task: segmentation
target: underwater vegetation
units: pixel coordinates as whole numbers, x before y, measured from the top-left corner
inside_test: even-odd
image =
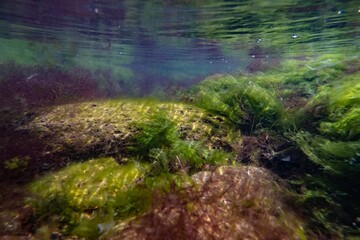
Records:
[[[193,101],[199,106],[220,115],[224,116],[230,121],[239,127],[244,132],[251,132],[258,128],[275,128],[283,125],[284,117],[284,111],[282,105],[271,92],[255,83],[245,78],[230,76],[216,76],[206,79],[196,86],[194,90]]]
[[[309,114],[308,118],[312,121],[312,128],[316,127],[316,132],[300,131],[291,137],[308,157],[312,161],[321,167],[322,172],[308,176],[311,188],[322,191],[322,198],[327,200],[334,208],[322,209],[317,206],[313,206],[315,218],[320,221],[330,230],[341,231],[327,221],[327,215],[335,223],[344,222],[358,230],[358,217],[360,213],[358,201],[360,196],[358,188],[360,184],[358,177],[360,170],[360,149],[359,122],[358,117],[360,93],[359,76],[358,74],[346,76],[319,89],[318,94],[314,96],[304,108],[304,112]]]
[[[200,170],[204,165],[225,164],[229,161],[231,154],[219,149],[214,149],[203,146],[201,143],[193,140],[184,140],[180,138],[180,135],[176,128],[175,122],[170,120],[165,111],[159,111],[150,117],[149,121],[137,123],[136,125],[139,131],[134,137],[134,144],[131,148],[131,152],[140,158],[151,162],[159,168],[161,172],[188,171]]]
[[[238,127],[244,135],[244,142],[259,144],[260,148],[241,146],[240,151],[250,150],[249,154],[242,154],[258,166],[259,162],[251,159],[260,159],[261,166],[272,166],[273,164],[264,164],[265,154],[269,154],[268,150],[262,146],[261,141],[262,135],[267,132],[270,139],[278,134],[286,138],[284,146],[289,147],[279,152],[272,148],[274,159],[269,158],[272,162],[280,160],[275,155],[283,156],[280,161],[294,163],[299,169],[291,175],[287,175],[290,185],[295,186],[294,191],[291,196],[295,197],[296,207],[304,207],[307,216],[311,219],[307,229],[340,237],[346,232],[358,232],[359,200],[358,186],[359,162],[360,151],[359,146],[359,99],[360,95],[358,67],[358,58],[333,55],[325,55],[313,60],[287,60],[274,69],[264,72],[251,75],[229,76],[216,76],[206,79],[193,89],[193,100],[197,105],[223,116]],[[293,151],[299,148],[301,152]],[[312,167],[307,161],[314,164]]]
[[[167,102],[151,99],[114,99],[72,103],[34,108],[32,116],[20,115],[16,117],[10,112],[4,112],[1,125],[7,131],[2,136],[0,176],[4,184],[15,180],[26,187],[25,207],[28,215],[23,217],[19,226],[24,226],[38,239],[48,239],[50,235],[96,239],[163,239],[171,234],[174,239],[237,239],[242,238],[263,239],[269,237],[276,239],[339,239],[359,235],[359,210],[360,132],[359,127],[360,107],[360,93],[358,61],[356,57],[346,58],[328,55],[313,59],[290,59],[273,69],[263,72],[235,75],[217,75],[209,77],[187,91],[180,102]],[[16,144],[20,138],[23,146],[32,145],[33,149],[25,151]],[[2,224],[0,229],[7,233],[17,232]],[[0,217],[16,218],[1,212]],[[0,195],[4,200],[8,195]]]
[[[146,190],[140,192],[135,190],[136,182],[143,178],[148,170],[148,166],[135,163],[131,163],[121,166],[116,163],[113,159],[109,158],[93,159],[86,162],[74,164],[60,171],[44,177],[34,182],[29,185],[29,191],[34,194],[27,201],[36,208],[35,216],[48,227],[55,227],[50,224],[61,224],[62,231],[72,234],[94,239],[100,235],[102,229],[97,225],[103,223],[112,224],[114,218],[118,218],[123,215],[128,216],[144,210],[147,204],[145,200],[148,196]],[[141,202],[137,199],[142,193]]]
[[[360,71],[359,5],[357,1],[280,1],[248,0],[244,1],[188,0],[59,1],[50,0],[34,1],[21,0],[17,1],[0,1],[0,215],[0,239],[302,239],[360,239],[359,175],[360,165]],[[132,99],[128,97],[145,96],[159,99]]]

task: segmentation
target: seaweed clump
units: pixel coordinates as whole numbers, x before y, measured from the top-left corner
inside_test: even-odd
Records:
[[[194,88],[194,100],[197,105],[210,111],[224,116],[231,122],[245,133],[251,133],[256,129],[265,128],[274,129],[283,127],[287,124],[284,109],[280,101],[269,91],[247,78],[243,77],[223,76],[219,75],[206,79]]]
[[[191,171],[200,170],[206,166],[224,164],[228,163],[231,156],[232,155],[221,149],[214,149],[206,147],[199,141],[181,139],[181,135],[177,128],[176,123],[170,119],[165,111],[160,111],[153,114],[148,121],[135,123],[138,131],[133,137],[134,144],[130,147],[130,152],[140,159],[151,162],[153,166],[153,170],[163,172]]]
[[[358,176],[360,172],[360,152],[359,117],[360,92],[359,75],[355,74],[332,83],[321,88],[316,96],[305,107],[303,111],[309,114],[306,120],[312,121],[312,130],[306,131],[303,130],[288,136],[294,141],[310,160],[320,167],[320,171],[316,172],[310,174],[301,181],[305,187],[302,192],[305,197],[299,201],[309,205],[309,215],[313,216],[314,223],[327,230],[341,236],[345,233],[359,232],[359,221],[358,217],[360,213],[358,202],[360,195],[358,188],[360,184]]]

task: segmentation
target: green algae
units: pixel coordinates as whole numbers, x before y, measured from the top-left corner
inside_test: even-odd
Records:
[[[301,161],[311,161],[314,165],[295,176],[290,177],[300,179],[299,190],[294,196],[296,205],[299,209],[305,208],[306,219],[308,223],[306,230],[299,226],[295,232],[302,238],[312,230],[338,237],[354,222],[359,211],[356,201],[358,194],[355,190],[358,184],[360,146],[359,141],[359,86],[357,70],[348,74],[350,68],[347,64],[357,59],[329,61],[330,55],[313,62],[293,61],[293,69],[279,77],[286,68],[267,73],[259,73],[252,75],[210,77],[192,89],[194,104],[162,102],[154,100],[118,99],[55,106],[41,113],[21,128],[36,134],[47,141],[48,150],[56,159],[69,153],[77,159],[82,158],[91,151],[92,156],[114,156],[120,162],[129,164],[121,165],[110,159],[100,159],[73,165],[31,184],[30,189],[34,194],[30,201],[40,222],[53,216],[53,220],[63,232],[89,238],[98,238],[113,226],[130,222],[133,217],[143,216],[154,202],[152,196],[157,194],[166,195],[175,188],[192,184],[186,173],[194,173],[221,164],[229,164],[235,157],[234,144],[242,140],[239,130],[258,138],[257,132],[272,131],[284,136],[302,151]],[[304,107],[299,106],[289,109],[285,106],[286,98],[294,93],[302,78],[312,92],[308,92],[306,87],[299,87],[300,95],[310,102]],[[240,206],[258,213],[268,206],[256,207],[258,203],[243,200]],[[264,150],[255,145],[256,155],[263,158]],[[294,87],[287,92],[281,87],[284,82]],[[291,158],[290,163],[302,169],[302,165]],[[277,216],[280,222],[287,220],[285,215]],[[275,157],[276,164],[286,164]],[[326,86],[314,87],[327,82]],[[188,209],[194,209],[194,205],[190,204]],[[296,126],[291,120],[295,118]],[[299,72],[292,72],[299,68]]]
[[[27,156],[22,158],[20,157],[15,157],[11,159],[4,161],[4,167],[5,169],[14,170],[19,169],[23,170],[27,168],[28,164],[28,161],[31,159],[29,158],[31,157]]]
[[[360,89],[359,91],[358,57],[346,57],[342,55],[325,55],[315,59],[297,60],[288,60],[276,69],[251,75],[229,76],[217,76],[211,77],[200,83],[194,90],[194,96],[195,104],[215,113],[224,116],[232,123],[238,125],[243,132],[253,135],[252,130],[268,128],[284,136],[300,149],[304,156],[299,156],[305,164],[309,161],[315,164],[305,171],[305,175],[293,176],[303,179],[300,194],[295,197],[298,206],[305,207],[309,218],[308,229],[340,237],[351,228],[350,221],[356,222],[359,210],[355,203],[358,196],[356,189],[359,183],[356,179],[360,170],[359,165],[360,146],[359,141],[359,103]],[[300,104],[290,102],[301,100]]]
[[[360,108],[353,108],[344,114],[344,115],[337,117],[335,121],[331,122],[321,122],[319,127],[319,131],[323,134],[330,137],[335,137],[339,139],[346,140],[355,140],[360,139]]]
[[[171,121],[167,115],[167,112],[163,111],[158,112],[153,114],[148,121],[135,123],[135,125],[138,129],[138,133],[134,137],[134,141],[135,143],[133,147],[131,147],[132,151],[137,155],[141,157],[148,157],[152,149],[159,148],[170,148],[174,143],[180,139],[180,135],[177,130],[175,122]]]
[[[356,203],[359,196],[357,187],[360,183],[357,177],[360,171],[359,157],[360,153],[359,128],[359,102],[360,90],[358,68],[346,75],[350,67],[345,65],[335,70],[343,71],[342,76],[338,74],[339,79],[334,80],[326,85],[319,87],[317,93],[299,113],[302,118],[298,126],[305,128],[309,131],[298,131],[288,135],[302,151],[306,155],[309,160],[316,164],[320,169],[309,172],[307,176],[303,178],[303,183],[308,189],[302,193],[299,197],[308,208],[308,216],[312,216],[313,225],[318,227],[321,231],[331,233],[340,237],[345,233],[349,232],[356,231],[356,220],[360,211]],[[351,59],[356,62],[356,59]]]
[[[248,79],[244,78],[238,78],[231,76],[215,76],[202,81],[199,85],[195,87],[194,94],[195,103],[199,106],[215,113],[224,116],[230,121],[236,125],[241,126],[240,129],[246,129],[250,132],[256,128],[275,128],[283,125],[285,121],[284,111],[281,102],[269,91]]]
[[[28,201],[36,210],[36,216],[39,218],[45,218],[49,215],[59,215],[60,221],[68,225],[69,231],[75,229],[83,224],[100,223],[108,218],[116,217],[116,211],[124,212],[120,206],[131,204],[132,197],[122,198],[118,196],[130,190],[129,196],[136,196],[131,191],[142,178],[144,178],[149,168],[146,164],[130,163],[126,165],[120,166],[112,158],[102,158],[80,163],[74,164],[58,172],[47,175],[34,182],[29,185],[29,190],[33,195]],[[138,203],[137,210],[143,210],[146,205],[146,200]],[[134,212],[127,211],[127,215],[134,214]]]
[[[303,118],[303,122],[315,121],[319,123],[320,121],[325,122],[343,122],[345,128],[350,128],[345,126],[347,121],[354,121],[352,120],[358,112],[355,109],[360,105],[360,87],[359,80],[360,76],[357,72],[343,77],[326,85],[319,87],[318,93],[312,98],[311,98],[307,104],[299,113]],[[357,127],[355,122],[353,127]],[[335,132],[339,132],[338,128]]]
[[[187,169],[193,171],[196,169],[200,169],[206,165],[223,164],[227,163],[232,155],[220,149],[216,149],[208,148],[199,142],[188,140],[184,140],[180,138],[180,134],[177,130],[175,122],[170,120],[166,113],[167,112],[160,111],[150,117],[149,121],[143,122],[139,122],[135,124],[139,131],[134,136],[134,144],[131,148],[131,150],[138,158],[152,162],[155,171],[166,172],[183,170]]]
[[[192,180],[184,174],[172,174],[160,173],[156,176],[149,176],[150,165],[145,163],[131,162],[124,165],[120,165],[111,158],[101,158],[73,164],[57,172],[48,174],[29,184],[28,188],[30,193],[27,203],[34,208],[34,216],[37,220],[40,229],[50,225],[60,230],[67,235],[70,234],[89,239],[96,239],[113,227],[116,222],[121,221],[125,221],[146,211],[151,206],[151,197],[154,193],[161,194],[168,192],[175,186],[182,186],[192,184]]]
[[[322,137],[318,136],[313,136],[309,133],[305,132],[298,132],[293,138],[293,139],[303,151],[312,161],[321,166],[327,171],[337,174],[341,174],[348,175],[352,173],[360,172],[360,166],[357,161],[360,154],[360,141],[349,142],[337,141],[332,141]]]

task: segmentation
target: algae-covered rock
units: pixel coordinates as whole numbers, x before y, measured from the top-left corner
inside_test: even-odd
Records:
[[[138,163],[131,163],[122,166],[118,164],[111,158],[104,158],[86,161],[88,162],[74,164],[58,172],[52,173],[36,181],[29,186],[30,192],[34,192],[37,196],[50,202],[52,198],[57,198],[57,201],[66,202],[69,207],[76,209],[97,209],[105,206],[104,203],[108,205],[115,200],[114,198],[118,192],[127,190],[138,179],[142,179],[145,175],[148,168],[146,165],[141,165]]]
[[[29,184],[28,188],[30,195],[27,200],[28,205],[32,207],[34,211],[33,217],[36,219],[36,226],[39,231],[50,226],[55,230],[60,231],[66,235],[73,235],[90,239],[96,239],[103,234],[107,233],[116,223],[129,221],[135,216],[142,214],[150,207],[151,201],[151,197],[154,193],[161,195],[168,192],[176,186],[182,186],[191,185],[193,181],[189,176],[182,174],[172,174],[162,173],[156,176],[149,176],[150,165],[133,162],[121,165],[111,158],[102,158],[98,159],[93,159],[85,162],[73,164],[59,171],[48,174]]]
[[[222,144],[229,146],[232,140],[239,136],[228,128],[223,117],[210,114],[198,107],[180,103],[162,103],[154,101],[138,100],[109,100],[105,101],[90,102],[64,105],[54,107],[45,113],[38,116],[24,126],[21,126],[21,131],[25,130],[37,135],[41,140],[47,142],[46,152],[42,154],[60,154],[74,158],[83,158],[84,156],[109,155],[115,156],[128,153],[128,150],[132,143],[132,137],[138,130],[135,123],[147,121],[155,113],[159,111],[175,123],[176,129],[180,134],[181,138],[187,140],[202,141],[205,146],[215,148]]]
[[[228,167],[224,166],[212,171],[200,172],[192,176],[195,185],[170,192],[164,196],[155,196],[151,210],[146,214],[126,224],[120,224],[113,229],[112,233],[103,239],[227,239],[306,239],[301,223],[292,212],[286,209],[281,199],[281,191],[278,185],[274,184],[274,177],[265,169],[253,167]]]
[[[92,159],[86,162],[74,164],[57,172],[49,174],[31,183],[28,188],[32,196],[27,201],[35,210],[35,216],[39,219],[51,219],[57,216],[57,222],[61,222],[66,225],[61,229],[68,233],[71,231],[80,236],[95,237],[100,234],[100,230],[96,225],[119,217],[130,216],[139,212],[144,211],[149,203],[148,199],[150,195],[148,191],[134,190],[138,183],[142,181],[149,169],[149,165],[137,163],[129,163],[125,165],[120,165],[111,158]]]

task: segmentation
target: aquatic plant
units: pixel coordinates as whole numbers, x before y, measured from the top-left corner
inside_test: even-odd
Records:
[[[314,136],[307,132],[298,132],[297,134],[291,137],[298,145],[309,158],[311,160],[317,164],[323,167],[323,169],[329,172],[334,174],[338,174],[346,176],[350,178],[355,174],[360,171],[359,157],[360,153],[360,142],[358,141],[351,142],[335,141],[331,141],[325,138],[318,136]]]
[[[263,128],[276,128],[286,126],[286,117],[281,103],[276,99],[272,93],[246,78],[229,76],[215,76],[206,79],[196,86],[194,90],[194,100],[197,105],[215,113],[225,116],[230,121],[242,130],[246,132],[251,132],[256,129]]]
[[[303,178],[303,188],[307,189],[301,193],[299,201],[304,203],[308,208],[307,216],[312,216],[312,223],[319,228],[321,232],[327,232],[336,236],[341,237],[345,233],[353,231],[357,231],[357,218],[360,212],[357,202],[360,196],[357,189],[360,184],[357,176],[360,172],[360,158],[359,123],[358,116],[359,118],[360,88],[357,73],[346,77],[320,88],[317,94],[300,113],[304,113],[302,126],[312,132],[302,131],[288,135],[314,164],[315,163],[320,169],[310,172],[308,176]],[[310,127],[307,123],[311,122]]]
[[[276,66],[264,72],[259,72],[255,74],[241,76],[272,92],[283,104],[287,109],[295,113],[302,107],[322,89],[325,84],[330,84],[336,82],[341,78],[348,78],[355,74],[360,70],[355,66],[358,66],[359,58],[356,56],[344,56],[344,54],[328,54],[315,57],[304,57],[304,59],[298,59],[292,58],[284,59]]]
[[[342,116],[341,114],[338,115],[340,116],[335,118],[336,120],[332,122],[321,122],[319,127],[319,131],[323,134],[330,137],[345,140],[356,140],[360,139],[360,108],[354,108],[343,114]]]
[[[321,121],[323,122],[320,131],[325,134],[330,135],[329,127],[334,129],[334,136],[341,137],[345,140],[345,136],[348,132],[350,138],[356,139],[356,129],[355,134],[351,132],[349,128],[351,128],[349,124],[354,124],[353,127],[357,128],[357,121],[355,120],[357,113],[357,109],[360,103],[360,93],[359,74],[352,74],[338,80],[323,86],[319,89],[317,93],[298,114],[302,118],[300,122],[307,124],[310,123],[315,127],[319,127]],[[344,128],[341,134],[340,125]]]
[[[175,122],[171,121],[165,111],[159,111],[150,117],[148,121],[135,123],[138,132],[134,135],[133,139],[134,145],[130,147],[130,152],[131,152],[141,159],[152,162],[154,167],[154,172],[159,171],[172,172],[185,169],[193,171],[207,165],[222,164],[226,163],[231,155],[220,149],[208,149],[199,142],[191,140],[182,140],[176,126]]]
[[[167,115],[168,113],[165,111],[158,111],[153,114],[148,121],[135,123],[139,133],[134,136],[134,141],[135,143],[133,147],[130,147],[131,151],[133,152],[141,157],[148,157],[151,149],[168,148],[172,146],[175,142],[179,140],[180,135],[177,131],[175,122],[171,121]]]

